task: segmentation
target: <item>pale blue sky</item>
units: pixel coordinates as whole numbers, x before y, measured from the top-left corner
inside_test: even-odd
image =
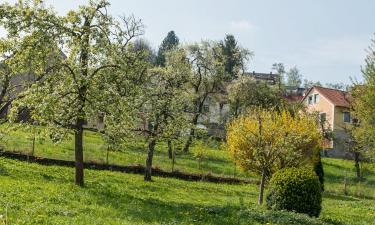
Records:
[[[375,1],[369,0],[284,0],[234,0],[230,1],[216,0],[191,0],[187,1],[167,0],[110,0],[111,4],[110,11],[113,15],[133,14],[142,20],[146,26],[145,38],[156,48],[169,30],[174,30],[183,43],[198,41],[202,39],[220,40],[228,33],[234,34],[242,46],[254,51],[254,57],[249,66],[249,71],[270,72],[273,62],[283,62],[288,68],[295,65],[299,68],[304,77],[311,80],[325,82],[339,82],[350,83],[349,77],[361,78],[360,67],[363,63],[370,40],[374,37],[375,27]],[[83,0],[46,0],[47,4],[52,4],[59,13],[63,13],[87,1]]]

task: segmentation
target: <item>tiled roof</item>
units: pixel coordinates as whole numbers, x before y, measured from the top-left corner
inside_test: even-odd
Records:
[[[314,86],[307,92],[305,98],[304,96],[303,101],[308,95],[311,91],[313,89],[317,90],[320,94],[326,98],[333,104],[336,106],[345,107],[350,107],[350,105],[351,97],[349,93],[345,91],[335,89],[327,88],[316,86]]]
[[[301,95],[295,94],[291,94],[293,95],[289,95],[283,96],[284,99],[289,102],[300,102],[303,98],[303,96]]]

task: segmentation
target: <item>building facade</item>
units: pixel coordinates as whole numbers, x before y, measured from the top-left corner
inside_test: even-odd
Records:
[[[351,97],[349,93],[345,91],[315,86],[308,90],[302,100],[303,103],[306,107],[308,112],[314,112],[318,113],[322,122],[324,122],[324,126],[332,131],[333,136],[331,140],[326,140],[324,147],[325,151],[323,152],[328,156],[333,157],[346,158],[350,157],[350,153],[346,152],[346,142],[349,137],[347,130],[351,125],[353,121],[351,117],[350,110],[350,101]]]

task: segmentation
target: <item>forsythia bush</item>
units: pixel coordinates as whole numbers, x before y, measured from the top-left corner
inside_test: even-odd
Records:
[[[259,202],[261,205],[263,198],[263,191],[266,181],[271,177],[274,172],[286,167],[296,167],[308,164],[312,164],[314,155],[319,154],[322,138],[317,121],[314,117],[306,114],[302,114],[292,115],[286,110],[279,112],[274,110],[258,109],[251,110],[248,114],[233,120],[229,125],[227,131],[227,143],[228,149],[233,158],[238,165],[245,170],[256,173],[261,176]]]
[[[321,209],[321,204],[322,200],[320,183],[317,175],[309,168],[286,168],[274,173],[270,182],[271,186],[269,194],[267,197],[267,204],[270,208],[278,210],[285,210],[308,214],[310,216],[319,216]]]

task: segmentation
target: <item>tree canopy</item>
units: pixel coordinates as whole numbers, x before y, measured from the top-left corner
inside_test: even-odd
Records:
[[[284,110],[280,112],[265,109],[255,108],[247,114],[235,119],[228,125],[227,132],[227,143],[228,149],[234,160],[242,169],[256,173],[261,176],[259,200],[260,205],[263,201],[263,194],[265,182],[269,179],[274,172],[282,168],[287,167],[299,166],[312,161],[315,152],[320,150],[321,140],[321,136],[318,125],[315,119],[307,114],[303,114],[294,116],[287,111]]]

